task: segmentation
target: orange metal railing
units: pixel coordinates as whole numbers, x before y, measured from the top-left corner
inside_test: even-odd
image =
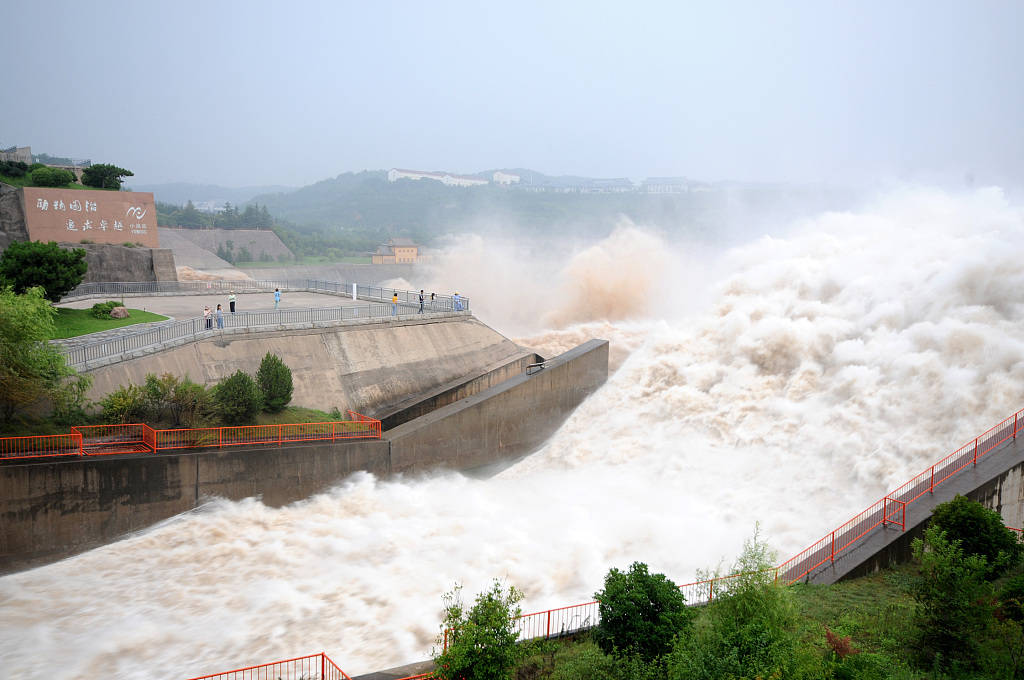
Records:
[[[163,450],[269,444],[274,445],[313,441],[332,441],[362,438],[381,439],[381,422],[349,410],[352,420],[311,423],[156,430],[145,424],[73,426],[70,434],[0,438],[0,460],[8,460],[62,456],[90,456],[135,453],[150,453]]]
[[[0,459],[7,460],[63,456],[82,456],[82,436],[77,433],[64,434],[0,438]]]
[[[325,653],[321,653],[232,670],[219,673],[195,677],[189,680],[352,680]]]

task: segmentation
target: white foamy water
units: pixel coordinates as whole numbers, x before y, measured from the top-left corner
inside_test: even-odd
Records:
[[[958,197],[920,190],[890,197],[862,214],[826,214],[776,238],[760,238],[724,254],[696,253],[632,225],[579,252],[563,267],[543,273],[527,262],[490,272],[457,254],[444,261],[485,321],[501,326],[501,296],[529,295],[535,304],[509,321],[510,331],[549,354],[596,335],[613,341],[617,371],[568,421],[543,450],[489,480],[447,474],[383,481],[363,473],[306,502],[271,510],[255,500],[213,503],[144,533],[60,563],[0,579],[0,654],[11,677],[179,678],[324,650],[352,675],[427,657],[437,626],[441,594],[458,580],[472,594],[499,576],[525,590],[527,611],[589,600],[608,568],[642,560],[680,582],[735,555],[759,519],[766,537],[786,558],[961,443],[1021,406],[1024,381],[1023,215],[995,189]],[[508,288],[520,264],[527,273],[518,290]],[[643,295],[636,305],[617,291],[629,287]]]

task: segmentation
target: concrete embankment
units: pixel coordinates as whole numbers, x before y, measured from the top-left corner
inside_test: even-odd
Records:
[[[442,468],[468,469],[525,456],[537,448],[584,399],[607,380],[608,342],[592,341],[547,362],[547,367],[531,375],[519,375],[399,426],[378,440],[244,448],[233,448],[78,458],[58,461],[11,461],[0,465],[0,574],[47,562],[98,546],[192,509],[214,496],[235,500],[259,495],[269,505],[283,505],[328,489],[355,471],[367,471],[380,476]]]
[[[411,395],[429,392],[469,376],[476,376],[496,365],[521,357],[527,352],[491,328],[470,317],[381,322],[300,330],[227,333],[92,370],[93,384],[88,397],[96,400],[125,383],[143,383],[147,373],[188,376],[193,380],[210,386],[238,370],[254,374],[267,351],[279,355],[292,371],[295,389],[292,404],[325,410],[334,407],[372,413],[395,407]]]

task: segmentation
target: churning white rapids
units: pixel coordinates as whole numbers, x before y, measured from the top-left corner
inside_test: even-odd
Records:
[[[385,480],[358,473],[324,494],[283,508],[268,508],[258,500],[216,501],[127,539],[67,560],[0,579],[0,652],[7,675],[22,678],[180,678],[325,650],[351,675],[425,658],[437,633],[441,595],[457,581],[473,594],[497,576],[526,591],[525,612],[590,600],[608,568],[640,560],[680,582],[734,557],[759,520],[764,537],[787,558],[958,445],[1020,407],[1024,370],[1024,229],[1021,212],[995,188],[957,196],[929,190],[900,191],[855,214],[830,213],[719,253],[665,240],[654,232],[628,224],[545,273],[529,258],[517,273],[481,266],[474,250],[494,252],[487,239],[465,241],[445,258],[436,283],[468,293],[482,319],[551,354],[592,336],[611,340],[616,370],[606,385],[582,405],[540,452],[486,480],[449,473]]]

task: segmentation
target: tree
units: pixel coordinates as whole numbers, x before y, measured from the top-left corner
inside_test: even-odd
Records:
[[[986,508],[981,504],[958,494],[953,500],[937,505],[933,512],[930,525],[946,532],[948,540],[958,540],[965,555],[979,555],[987,561],[987,571],[990,577],[998,575],[1020,559],[1021,549],[1012,531],[1006,528],[1004,520],[998,512]]]
[[[676,635],[688,627],[693,615],[687,607],[681,591],[664,574],[649,574],[647,564],[635,561],[625,573],[613,567],[606,576],[603,590],[594,595],[599,604],[600,622],[594,632],[594,639],[605,654],[637,655],[646,661],[652,661],[668,652]]]
[[[73,414],[80,407],[88,384],[88,378],[77,374],[67,367],[63,356],[47,342],[54,334],[54,310],[46,300],[42,288],[32,288],[19,296],[9,286],[0,290],[0,422],[9,422],[15,413],[47,399],[53,401],[59,415]]]
[[[219,414],[225,423],[229,425],[242,425],[251,423],[262,407],[262,396],[258,386],[251,376],[239,370],[218,384],[215,389],[214,398]]]
[[[715,680],[728,677],[743,678],[799,678],[820,670],[820,661],[808,659],[799,649],[797,642],[797,614],[786,586],[775,582],[775,556],[759,538],[759,532],[755,531],[754,537],[745,542],[744,549],[733,568],[734,577],[716,584],[714,600],[706,607],[694,625],[692,635],[679,637],[667,660],[667,677],[673,680]]]
[[[522,612],[517,605],[523,598],[522,593],[512,585],[506,591],[496,579],[490,590],[478,595],[472,608],[467,612],[462,603],[460,585],[444,596],[444,614],[441,636],[447,640],[447,648],[435,654],[435,676],[447,680],[499,680],[511,678],[513,668],[521,652],[517,644],[519,633],[515,626],[515,620]]]
[[[134,172],[109,164],[94,164],[84,169],[82,176],[82,183],[87,186],[108,189],[121,189],[123,178],[134,176]]]
[[[293,389],[292,373],[279,357],[268,352],[263,359],[257,372],[256,379],[263,396],[264,406],[267,411],[274,412],[280,411],[291,401]]]
[[[951,540],[943,530],[933,524],[926,529],[924,539],[915,539],[912,543],[913,556],[920,565],[920,573],[909,583],[909,591],[916,603],[914,618],[916,625],[915,647],[925,668],[938,664],[945,668],[961,668],[973,666],[977,661],[979,649],[978,641],[993,617],[992,586],[986,581],[987,565],[985,558],[976,554],[966,554],[959,540]]]
[[[15,293],[24,294],[28,289],[38,286],[43,288],[46,299],[56,303],[65,294],[80,284],[88,268],[85,258],[87,252],[83,249],[63,249],[55,242],[16,241],[11,243],[0,257],[0,286],[11,286]]]

